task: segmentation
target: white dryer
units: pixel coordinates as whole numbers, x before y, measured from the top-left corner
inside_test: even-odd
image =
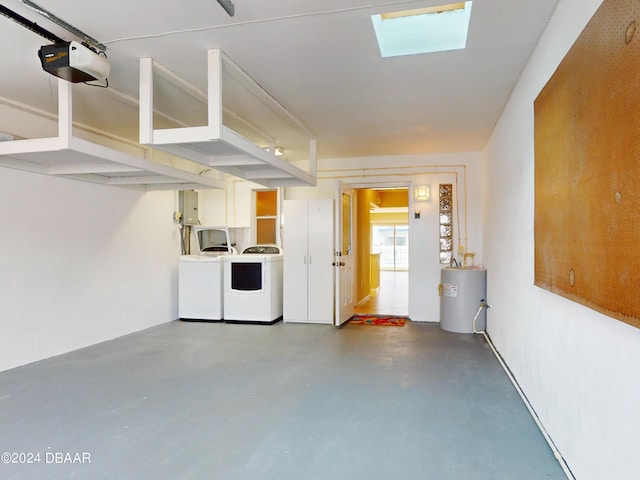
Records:
[[[231,323],[249,323],[270,324],[275,323],[282,318],[283,310],[283,253],[280,247],[272,245],[256,245],[245,248],[240,255],[226,256],[224,264],[224,321]]]
[[[221,227],[195,226],[193,232],[194,232],[197,254],[180,256],[178,276],[178,298],[179,318],[183,320],[214,321],[222,321],[224,317],[223,292],[224,258],[237,252],[230,246],[228,228]]]

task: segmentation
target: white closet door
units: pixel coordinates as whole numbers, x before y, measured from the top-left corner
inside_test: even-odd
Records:
[[[334,257],[333,247],[334,227],[334,199],[314,199],[309,201],[308,244],[309,259],[308,280],[308,322],[333,324],[334,310],[334,268],[332,264]]]
[[[284,222],[283,237],[283,249],[284,253],[283,266],[283,318],[285,322],[308,322],[307,305],[307,266],[308,262],[307,245],[308,217],[307,200],[284,200],[283,205]]]

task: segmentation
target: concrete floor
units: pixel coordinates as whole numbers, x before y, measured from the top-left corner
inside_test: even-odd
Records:
[[[566,477],[483,338],[444,332],[435,324],[408,323],[403,327],[298,325],[281,323],[271,326],[174,322],[64,355],[0,373],[0,451],[40,454],[40,464],[0,464],[1,479],[154,479],[252,479],[333,479],[535,480]],[[74,460],[90,454],[90,463],[57,463],[56,459]]]

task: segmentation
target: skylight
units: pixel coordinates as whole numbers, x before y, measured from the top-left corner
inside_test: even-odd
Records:
[[[390,57],[461,49],[465,49],[471,11],[472,1],[467,1],[440,6],[373,15],[371,17],[382,57]]]

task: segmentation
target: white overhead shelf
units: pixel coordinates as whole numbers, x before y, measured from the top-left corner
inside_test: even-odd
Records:
[[[140,143],[268,187],[316,185],[316,140],[306,127],[225,55],[219,49],[208,51],[208,94],[204,93],[151,58],[143,58],[140,62]],[[276,148],[283,149],[288,159],[308,161],[310,171],[306,172],[276,154]],[[175,119],[171,128],[154,128],[154,121],[168,118]],[[203,110],[203,114],[193,114],[199,105]]]
[[[59,79],[58,84],[59,105],[58,136],[49,138],[0,141],[0,166],[39,173],[102,184],[147,190],[168,190],[225,188],[225,182],[219,179],[197,174],[151,161],[72,136],[71,101],[71,83]]]
[[[155,190],[181,190],[215,188],[224,188],[224,181],[199,175],[136,157],[74,137],[63,139],[55,137],[41,139],[0,142],[0,166],[101,184],[144,189],[148,191]]]

